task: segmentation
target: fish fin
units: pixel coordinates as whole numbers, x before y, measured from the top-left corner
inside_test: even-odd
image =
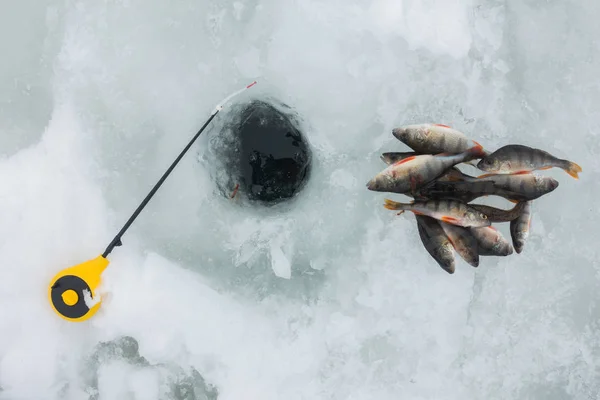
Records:
[[[394,163],[393,159],[397,159],[397,161],[399,161],[408,157],[419,154],[415,152],[385,152],[380,155],[380,159],[385,163],[389,165],[395,164]]]
[[[442,127],[453,129],[449,126],[444,124],[436,124],[438,123],[432,125]]]
[[[531,174],[532,172],[533,171],[525,170],[519,170],[521,171],[517,171],[513,173],[510,174],[512,175],[518,175]],[[546,169],[548,168],[544,168],[542,169]]]
[[[455,244],[450,237],[451,236],[447,236],[446,234],[446,237],[452,246],[456,249],[456,245]]]
[[[423,213],[415,210],[410,210],[416,215],[427,215]]]
[[[521,201],[518,200],[512,199],[506,199],[512,203],[517,204]]]
[[[402,210],[402,203],[396,202],[389,199],[384,199],[385,204],[384,205],[385,208],[391,210]]]
[[[485,178],[493,176],[494,176],[498,175],[494,173],[488,173],[481,175],[477,176],[477,179]]]
[[[410,161],[416,158],[416,156],[411,156],[409,157],[404,159],[397,162],[392,165],[396,166],[394,165],[399,165]]]
[[[539,170],[547,170],[553,168],[553,166],[547,166],[539,168]]]
[[[564,164],[566,164],[563,168],[567,173],[575,179],[579,179],[578,176],[578,172],[582,172],[582,168],[577,164],[573,162],[568,161]]]
[[[486,152],[483,146],[478,142],[474,140],[472,141],[476,144],[468,151],[480,157],[484,157],[486,154]]]
[[[458,223],[459,221],[458,219],[453,217],[447,216],[442,216],[440,219],[441,221],[453,224]]]

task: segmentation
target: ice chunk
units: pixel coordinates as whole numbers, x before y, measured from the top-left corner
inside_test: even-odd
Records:
[[[273,271],[278,277],[286,279],[291,279],[291,265],[289,260],[284,253],[279,245],[275,244],[271,246],[271,252],[270,252]]]

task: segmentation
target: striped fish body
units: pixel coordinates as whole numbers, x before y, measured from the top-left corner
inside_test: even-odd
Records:
[[[475,227],[488,226],[491,224],[486,215],[478,211],[471,208],[467,205],[461,202],[445,199],[439,200],[417,201],[410,203],[401,203],[386,199],[384,207],[391,210],[410,211],[417,215],[423,215],[452,224],[465,227]]]
[[[528,200],[526,197],[518,193],[510,192],[496,187],[493,182],[480,182],[476,181],[456,182],[442,182],[437,180],[419,190],[417,194],[422,198],[429,199],[454,199],[466,203],[468,203],[480,197],[485,196],[493,195],[516,201],[524,200]]]
[[[466,192],[462,192],[454,190],[437,190],[434,188],[421,191],[415,194],[415,199],[420,200],[444,200],[442,199],[452,200],[464,203],[468,203],[482,196],[481,194],[477,194]],[[453,187],[448,187],[451,189]]]
[[[534,173],[518,173],[516,174],[490,174],[471,179],[467,176],[464,181],[452,182],[435,182],[422,190],[424,197],[427,197],[427,190],[433,190],[438,193],[442,192],[455,193],[455,197],[459,197],[466,201],[465,198],[474,199],[483,196],[496,195],[510,200],[521,201],[533,200],[551,192],[557,188],[559,184],[554,178],[544,176]]]
[[[481,159],[477,164],[477,168],[488,173],[505,174],[548,169],[554,167],[561,168],[574,178],[578,180],[578,173],[582,170],[580,166],[568,160],[558,158],[543,150],[516,144],[510,144],[502,147]]]
[[[521,213],[527,202],[521,201],[516,204],[512,209],[508,210],[500,209],[495,207],[477,204],[469,204],[469,206],[487,215],[491,223],[500,222],[508,222],[512,221],[521,215]]]
[[[455,271],[455,265],[454,248],[437,220],[426,216],[416,215],[417,225],[420,238],[425,248],[431,256],[438,264],[443,269],[452,275]]]
[[[513,247],[495,227],[489,226],[490,227],[470,228],[470,231],[477,242],[478,248],[478,254],[482,256],[507,256],[513,253]]]
[[[431,182],[420,189],[418,195],[424,198],[431,199],[454,199],[466,203],[468,203],[476,198],[488,195],[496,191],[496,188],[491,183],[474,183],[469,180],[465,180],[463,176],[460,177],[456,176],[457,179],[448,178],[446,175]]]
[[[477,181],[484,182],[491,182],[499,189],[518,194],[524,198],[529,200],[533,200],[538,198],[553,191],[559,186],[559,182],[554,178],[530,172],[523,173],[507,174],[494,174],[481,177]]]
[[[416,191],[421,187],[432,181],[441,175],[453,166],[473,157],[472,151],[458,154],[440,154],[434,155],[426,154],[408,157],[389,166],[374,177],[366,185],[369,190],[382,192],[405,193],[411,193]]]
[[[466,263],[474,267],[478,267],[479,263],[479,254],[477,241],[468,228],[463,227],[450,224],[443,222],[439,222],[456,251]]]
[[[515,219],[510,222],[510,231],[513,244],[515,251],[520,254],[522,252],[526,242],[529,236],[531,223],[532,211],[532,200],[525,203],[520,215]]]
[[[438,124],[425,123],[423,124],[415,124],[403,126],[392,130],[392,135],[408,146],[416,152],[424,154],[451,153],[461,153],[478,146],[481,147],[477,142],[469,138],[461,132],[446,125]],[[482,151],[482,155],[487,154]]]

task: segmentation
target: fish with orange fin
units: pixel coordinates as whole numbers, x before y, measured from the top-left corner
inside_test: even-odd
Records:
[[[511,144],[502,147],[487,155],[478,162],[477,167],[481,170],[489,173],[500,174],[509,174],[519,172],[528,172],[536,170],[542,170],[557,167],[562,169],[575,179],[579,179],[577,174],[583,170],[578,164],[568,160],[558,158],[543,150],[523,145],[515,144]]]
[[[525,205],[519,216],[515,219],[510,222],[510,230],[511,236],[515,250],[519,255],[523,250],[524,246],[529,236],[530,229],[531,223],[532,205],[532,201],[527,201]]]
[[[441,124],[423,123],[403,126],[392,130],[393,136],[408,146],[416,152],[422,154],[455,153],[462,153],[474,147],[481,147],[483,155],[489,154],[479,143],[469,138],[463,133],[446,125]]]
[[[440,222],[440,224],[457,253],[470,265],[477,268],[479,264],[479,250],[477,241],[468,228],[443,222]]]
[[[462,153],[454,154],[444,153],[433,155],[427,154],[412,156],[401,160],[389,166],[374,177],[366,184],[367,188],[372,191],[400,193],[413,193],[421,187],[434,180],[455,165],[481,156],[482,147],[474,147]]]
[[[454,248],[441,226],[438,220],[422,215],[416,215],[418,231],[420,238],[425,248],[431,256],[438,264],[441,268],[450,274],[455,273],[455,263]]]
[[[389,199],[384,199],[384,208],[391,210],[399,210],[401,215],[405,211],[410,211],[417,215],[423,215],[431,217],[435,219],[455,225],[466,227],[479,227],[492,225],[485,214],[472,208],[461,202],[447,199],[420,201],[414,201],[410,203],[402,203],[393,201]]]

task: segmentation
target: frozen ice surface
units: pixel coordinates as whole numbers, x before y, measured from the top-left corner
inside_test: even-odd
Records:
[[[30,0],[3,4],[0,14],[0,183],[0,255],[3,267],[0,287],[0,399],[90,399],[96,389],[97,399],[183,398],[163,386],[179,371],[196,371],[226,399],[590,399],[600,396],[599,290],[597,180],[600,165],[599,2],[517,1],[313,1],[253,0],[229,2],[185,1],[56,2]],[[522,254],[499,259],[486,257],[477,270],[460,261],[452,277],[440,269],[422,247],[412,215],[397,216],[381,207],[385,195],[366,191],[364,183],[383,167],[379,153],[407,149],[390,135],[392,126],[427,121],[445,123],[462,130],[490,149],[513,142],[540,147],[583,166],[579,182],[559,170],[545,171],[560,180],[559,189],[535,202],[531,236]],[[98,255],[221,98],[257,78],[259,83],[248,96],[273,96],[298,111],[315,157],[313,177],[297,201],[271,210],[249,208],[221,197],[212,183],[204,149],[226,114],[218,116],[123,239],[125,246],[115,249],[104,278],[105,303],[98,315],[85,324],[67,324],[52,313],[46,299],[47,283],[58,270]],[[87,361],[98,345],[131,335],[139,344],[139,353],[151,366],[166,365],[164,371],[109,357],[94,370],[98,381],[89,382]]]

